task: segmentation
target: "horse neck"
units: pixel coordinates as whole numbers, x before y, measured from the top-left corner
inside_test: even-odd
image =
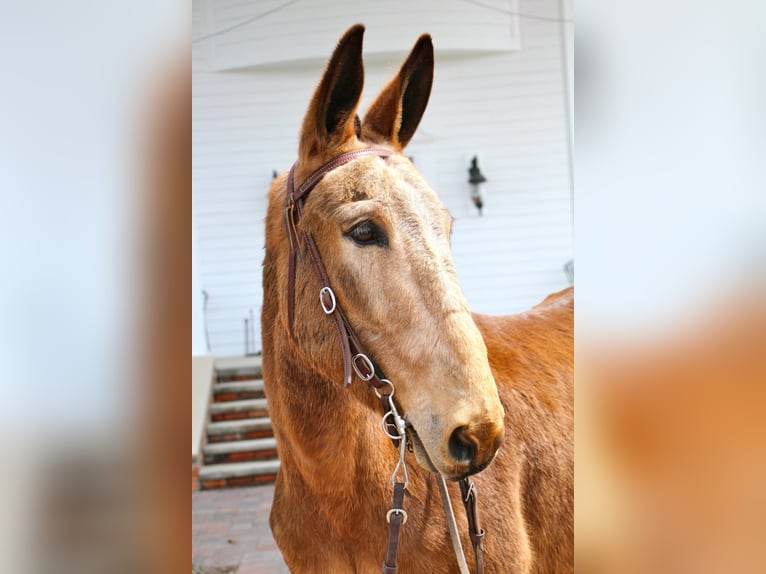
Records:
[[[371,481],[376,484],[385,484],[389,476],[382,476],[395,462],[388,462],[394,451],[380,428],[380,414],[374,410],[373,391],[357,379],[350,388],[344,389],[340,381],[332,381],[313,369],[286,332],[279,334],[271,331],[269,345],[273,350],[264,356],[264,377],[268,377],[268,400],[282,459],[288,472],[299,472],[305,482],[318,491],[340,493],[344,487],[357,488],[361,481]],[[336,360],[342,361],[339,348]]]

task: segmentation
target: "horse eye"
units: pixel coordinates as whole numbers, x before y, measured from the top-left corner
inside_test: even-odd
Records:
[[[376,225],[369,221],[365,221],[355,226],[349,232],[345,233],[358,244],[364,246],[374,244],[383,245],[387,244],[384,234],[382,232]]]

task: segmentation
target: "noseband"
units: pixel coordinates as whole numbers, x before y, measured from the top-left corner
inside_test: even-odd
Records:
[[[288,175],[286,197],[283,215],[289,243],[287,301],[288,322],[291,339],[298,345],[294,332],[295,310],[295,280],[297,255],[303,244],[308,252],[314,270],[322,286],[317,296],[324,313],[334,319],[343,357],[344,369],[344,387],[350,386],[354,372],[363,381],[372,385],[383,412],[382,426],[384,432],[399,450],[399,459],[391,478],[394,489],[393,504],[385,517],[390,525],[386,556],[383,565],[382,574],[396,574],[398,546],[401,527],[407,519],[407,512],[403,509],[404,493],[409,481],[404,459],[407,445],[406,424],[394,399],[395,387],[365,351],[339,304],[313,237],[306,230],[299,234],[298,223],[303,214],[304,204],[308,195],[327,173],[360,157],[373,155],[384,159],[394,154],[390,149],[371,147],[343,153],[326,163],[310,174],[299,187],[295,188],[295,172],[297,163],[293,165]],[[467,477],[459,481],[475,556],[476,574],[483,574],[483,555],[482,550],[484,530],[480,528],[475,485]],[[448,525],[461,574],[468,572],[444,478],[437,473],[437,481],[447,516]]]

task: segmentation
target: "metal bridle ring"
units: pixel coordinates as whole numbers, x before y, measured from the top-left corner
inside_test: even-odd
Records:
[[[366,354],[359,353],[352,358],[352,365],[355,372],[360,379],[365,382],[370,381],[374,377],[375,373],[375,369],[373,364],[370,358]],[[369,372],[367,375],[363,374],[357,364],[357,359],[361,359],[363,361]]]
[[[322,307],[324,312],[328,315],[332,314],[336,310],[337,304],[335,295],[333,291],[329,286],[325,286],[320,289],[319,296],[320,303]],[[331,306],[328,308],[323,297],[325,293],[329,294],[331,301]]]
[[[387,428],[389,425],[396,429],[398,433],[403,426],[404,425],[397,424],[397,416],[400,420],[402,418],[395,411],[391,410],[385,414],[381,420],[381,427],[385,435],[394,440],[402,440],[406,438],[406,435],[402,434],[393,434]],[[391,422],[388,421],[392,418]]]
[[[407,512],[403,509],[400,509],[394,508],[392,509],[391,509],[387,512],[386,517],[387,523],[390,523],[391,515],[392,514],[399,514],[403,516],[403,518],[402,525],[406,523],[408,516]]]
[[[389,385],[390,387],[390,393],[388,393],[388,397],[393,397],[395,392],[395,388],[394,385],[389,379],[383,378],[381,382]],[[375,393],[378,398],[382,398],[383,394],[383,393],[379,392],[378,388],[373,387],[373,389]]]

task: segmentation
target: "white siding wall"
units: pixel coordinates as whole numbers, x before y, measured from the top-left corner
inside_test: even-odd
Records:
[[[285,0],[246,2],[239,0],[208,0],[207,17],[208,29],[213,32],[234,27],[231,31],[212,39],[215,69],[220,70],[308,61],[325,61],[330,47],[334,45],[342,31],[358,22],[366,24],[365,52],[368,56],[383,57],[409,48],[419,35],[428,30],[443,51],[469,53],[512,49],[516,46],[518,33],[515,19],[508,15],[466,4],[463,0],[388,0],[384,2],[369,0],[344,0],[302,1],[296,5],[279,9]],[[517,0],[484,0],[489,5],[508,10],[516,7]],[[234,26],[273,9],[277,10],[240,28]],[[195,37],[204,35],[195,31]]]
[[[456,218],[453,239],[454,256],[468,300],[477,312],[504,313],[523,310],[567,283],[561,266],[572,257],[570,181],[560,27],[558,23],[514,18],[462,2],[438,3],[465,12],[467,18],[488,17],[502,23],[511,41],[494,50],[464,50],[455,42],[446,42],[451,48],[443,51],[435,34],[436,74],[429,106],[409,152]],[[297,59],[286,65],[262,65],[222,72],[213,40],[193,45],[193,186],[202,286],[209,294],[207,325],[214,354],[236,354],[244,352],[243,320],[253,308],[257,320],[261,302],[261,269],[266,192],[274,170],[286,170],[295,158],[299,125],[306,106],[334,44],[346,25],[340,16],[338,26],[325,22],[332,37],[313,59]],[[418,35],[414,33],[398,41],[397,53],[366,60],[366,90],[362,110],[392,73]],[[486,175],[484,216],[479,217],[470,202],[467,180],[468,159],[478,153],[480,169]],[[194,38],[226,26],[219,22],[210,24],[216,3],[194,0]],[[493,4],[532,14],[559,16],[559,0],[523,0]],[[296,19],[292,31],[312,24],[300,18],[301,1],[278,15]],[[241,20],[269,9],[274,3],[256,3],[241,11]],[[418,29],[429,31],[427,14]],[[367,37],[373,34],[369,21]]]

